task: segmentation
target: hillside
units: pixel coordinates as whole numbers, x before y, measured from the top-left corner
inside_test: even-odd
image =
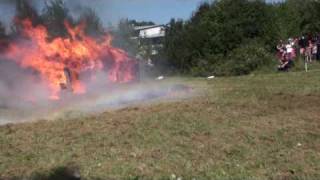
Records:
[[[308,178],[313,179],[320,176],[320,71],[312,71],[308,73],[303,72],[281,73],[265,75],[255,75],[208,80],[200,78],[174,78],[169,81],[190,86],[198,93],[192,98],[188,98],[177,101],[162,101],[152,104],[135,105],[125,108],[106,111],[100,114],[75,118],[66,120],[62,118],[54,121],[43,121],[13,125],[5,125],[0,127],[0,177],[31,177],[37,174],[45,177],[57,168],[71,165],[79,168],[81,176],[87,179],[126,179],[140,177],[147,179],[171,179],[176,177],[203,179],[269,179],[273,178],[280,179]]]

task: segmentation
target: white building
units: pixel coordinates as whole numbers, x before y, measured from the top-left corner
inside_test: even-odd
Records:
[[[139,32],[139,38],[160,38],[165,36],[165,26],[163,25],[155,25],[151,26],[141,26],[135,27],[135,30]]]
[[[152,56],[158,54],[160,49],[163,48],[163,40],[165,36],[166,28],[166,26],[164,25],[152,25],[150,26],[137,26],[133,29],[136,31],[136,37],[134,37],[134,39],[138,39],[141,50],[143,53],[141,54],[148,54]],[[145,52],[147,51],[151,51],[149,53]]]

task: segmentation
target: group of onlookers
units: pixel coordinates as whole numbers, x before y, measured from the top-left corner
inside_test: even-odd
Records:
[[[290,38],[285,42],[281,40],[277,46],[277,54],[280,64],[277,69],[281,71],[286,71],[290,69],[294,64],[294,62],[298,54],[299,55],[304,59],[305,63],[310,63],[315,60],[320,60],[320,35],[318,36],[303,36],[299,38]]]

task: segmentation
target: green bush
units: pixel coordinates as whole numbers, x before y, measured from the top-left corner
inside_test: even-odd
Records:
[[[202,77],[209,76],[211,75],[213,70],[212,66],[214,66],[210,63],[211,62],[205,59],[198,59],[197,62],[198,62],[197,65],[193,66],[191,69],[191,74],[194,76],[200,76]]]
[[[208,76],[212,75],[223,76],[229,76],[246,75],[258,70],[267,68],[273,71],[275,70],[276,61],[273,55],[266,50],[263,45],[254,42],[252,43],[246,44],[229,52],[227,56],[219,55],[207,55],[205,58],[196,60],[197,63],[191,68],[191,74],[194,76]]]
[[[274,63],[274,60],[273,55],[268,52],[263,46],[256,43],[252,43],[252,44],[245,45],[238,48],[232,51],[227,57],[227,61],[219,68],[223,68],[219,71],[223,74],[220,75],[245,75],[257,70],[265,66],[270,65]]]

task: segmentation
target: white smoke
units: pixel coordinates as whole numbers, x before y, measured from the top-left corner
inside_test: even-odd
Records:
[[[149,102],[154,100],[165,99],[174,91],[184,91],[189,89],[183,86],[178,86],[172,83],[159,82],[155,80],[147,83],[145,82],[142,83],[138,82],[131,84],[111,84],[107,82],[107,72],[98,72],[94,81],[85,75],[80,76],[80,80],[86,84],[87,92],[85,95],[75,95],[71,92],[67,90],[61,91],[61,100],[57,101],[53,101],[48,98],[50,94],[48,87],[40,77],[38,73],[31,69],[22,68],[18,65],[19,59],[6,59],[0,55],[0,124],[13,123],[43,119],[66,118],[66,114],[70,114],[70,112],[79,112],[86,114],[101,112],[109,108],[118,108],[125,107],[130,105],[147,101]],[[65,0],[66,4],[74,14],[81,12],[82,7],[94,7],[105,8],[106,12],[109,7],[107,1],[97,0],[92,1],[84,0],[77,1],[71,0]],[[15,13],[14,11],[15,5],[14,1],[8,0],[0,1],[0,13],[7,12],[6,8],[14,10],[0,18],[4,21],[10,22]],[[34,0],[33,4],[39,12],[44,6],[44,1]],[[97,12],[103,14],[102,10]],[[79,113],[74,113],[77,117]]]

